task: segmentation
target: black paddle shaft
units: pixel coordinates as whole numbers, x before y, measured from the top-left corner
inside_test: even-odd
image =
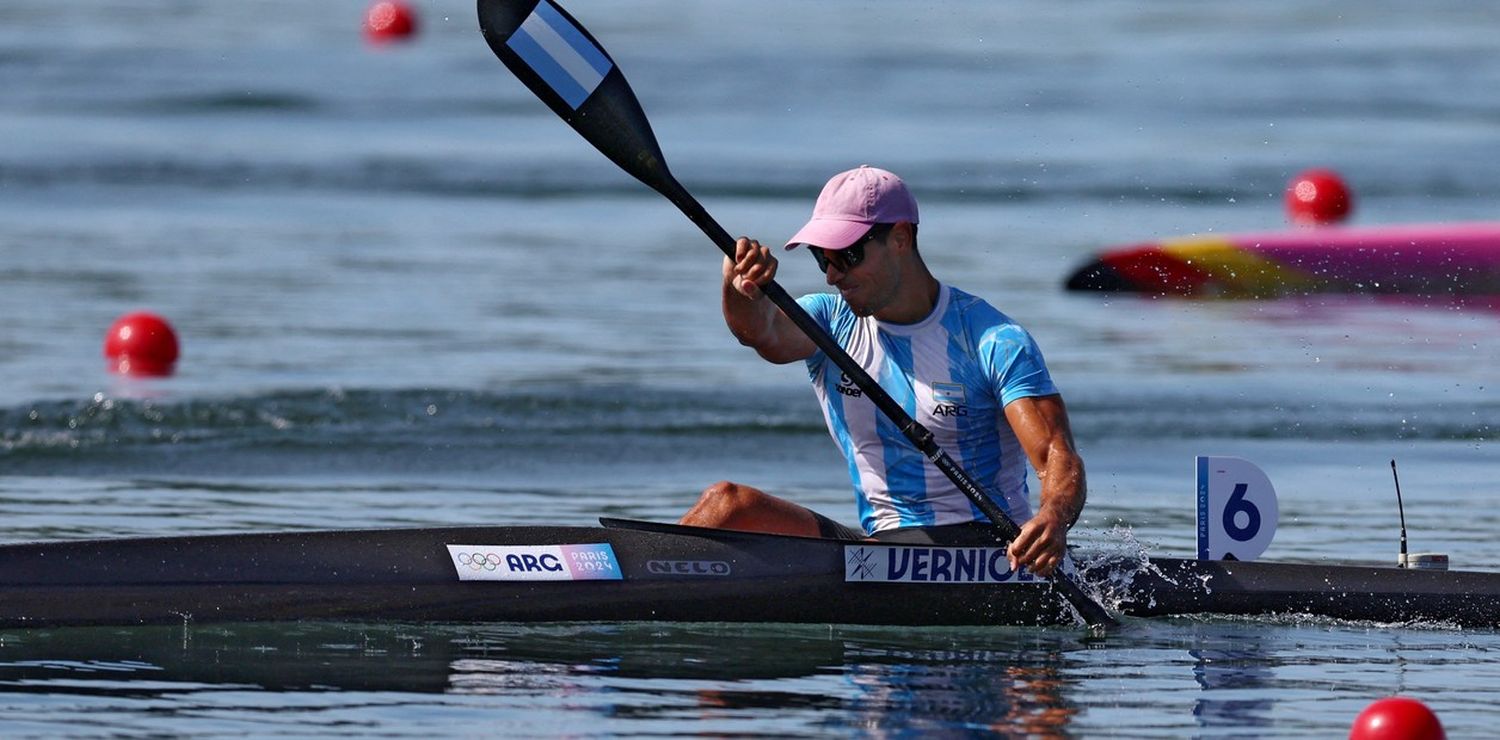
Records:
[[[686,217],[699,227],[726,256],[734,258],[735,241],[669,171],[645,113],[623,74],[593,36],[552,0],[476,0],[480,26],[492,51],[535,95],[612,162],[671,201]],[[1019,536],[1019,528],[974,480],[937,445],[930,432],[906,413],[780,285],[773,281],[761,286],[761,291],[849,377],[929,460],[965,494],[1008,542]],[[1115,620],[1065,576],[1056,576],[1054,583],[1090,626],[1113,626]],[[540,63],[535,49],[509,43],[524,24],[550,24],[542,32],[568,48],[547,52]],[[582,75],[582,85],[594,84],[593,89],[569,87],[581,81],[554,58],[576,53],[579,59],[594,59]],[[532,33],[521,34],[529,45]],[[530,61],[518,49],[527,49]]]

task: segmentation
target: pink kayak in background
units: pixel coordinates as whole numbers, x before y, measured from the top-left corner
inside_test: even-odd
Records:
[[[1353,227],[1322,225],[1345,218],[1351,209],[1352,199],[1333,173],[1316,169],[1297,177],[1287,190],[1288,209],[1293,221],[1309,226],[1288,231],[1175,238],[1108,249],[1075,271],[1066,280],[1067,289],[1188,296],[1261,297],[1324,292],[1437,295],[1500,293],[1500,222],[1481,222]]]

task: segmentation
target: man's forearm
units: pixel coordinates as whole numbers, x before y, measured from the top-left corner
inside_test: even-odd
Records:
[[[1041,483],[1040,506],[1052,510],[1059,519],[1071,528],[1079,518],[1086,502],[1086,481],[1082,459],[1072,449],[1054,449],[1048,456],[1046,470],[1038,473]]]
[[[732,333],[741,344],[758,349],[769,342],[774,335],[774,324],[775,314],[779,312],[771,302],[763,298],[753,300],[744,296],[734,288],[732,280],[726,280],[723,285],[722,300],[722,310],[726,324]]]

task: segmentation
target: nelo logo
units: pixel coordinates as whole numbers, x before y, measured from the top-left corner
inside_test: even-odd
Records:
[[[686,576],[727,576],[731,574],[732,569],[729,563],[722,561],[688,561],[652,560],[647,562],[647,568],[650,573],[657,575]]]

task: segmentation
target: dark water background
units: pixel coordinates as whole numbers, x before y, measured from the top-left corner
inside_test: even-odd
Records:
[[[0,499],[5,541],[281,529],[476,523],[587,523],[601,515],[672,519],[715,479],[743,479],[848,520],[851,495],[800,368],[765,366],[726,335],[717,316],[717,253],[668,203],[617,171],[530,97],[488,53],[468,3],[422,2],[416,43],[375,49],[359,38],[360,2],[12,2],[0,7]],[[924,251],[938,276],[993,301],[1036,333],[1070,405],[1092,484],[1082,543],[1179,555],[1192,551],[1192,456],[1225,453],[1255,460],[1278,486],[1283,517],[1267,559],[1394,559],[1396,520],[1388,460],[1400,460],[1413,549],[1449,552],[1460,568],[1500,567],[1496,434],[1500,320],[1494,300],[1316,296],[1265,302],[1195,302],[1065,294],[1061,279],[1093,249],[1163,236],[1278,228],[1285,181],[1306,166],[1334,166],[1354,187],[1360,224],[1493,219],[1500,194],[1500,42],[1492,8],[1466,3],[602,2],[568,4],[625,69],[678,176],[731,232],[781,240],[799,225],[828,174],[864,162],[901,172],[922,201]],[[1291,617],[1277,620],[1159,620],[1086,645],[1073,630],[883,630],[851,627],[398,625],[190,626],[126,630],[16,630],[0,633],[0,728],[6,735],[863,734],[981,730],[1084,735],[1340,735],[1367,702],[1398,690],[1430,702],[1455,736],[1485,735],[1493,725],[1500,639],[1440,625],[1339,624]],[[175,322],[185,355],[173,379],[131,382],[105,374],[99,346],[113,318],[144,307]],[[790,258],[781,279],[794,294],[822,287],[808,260]]]

